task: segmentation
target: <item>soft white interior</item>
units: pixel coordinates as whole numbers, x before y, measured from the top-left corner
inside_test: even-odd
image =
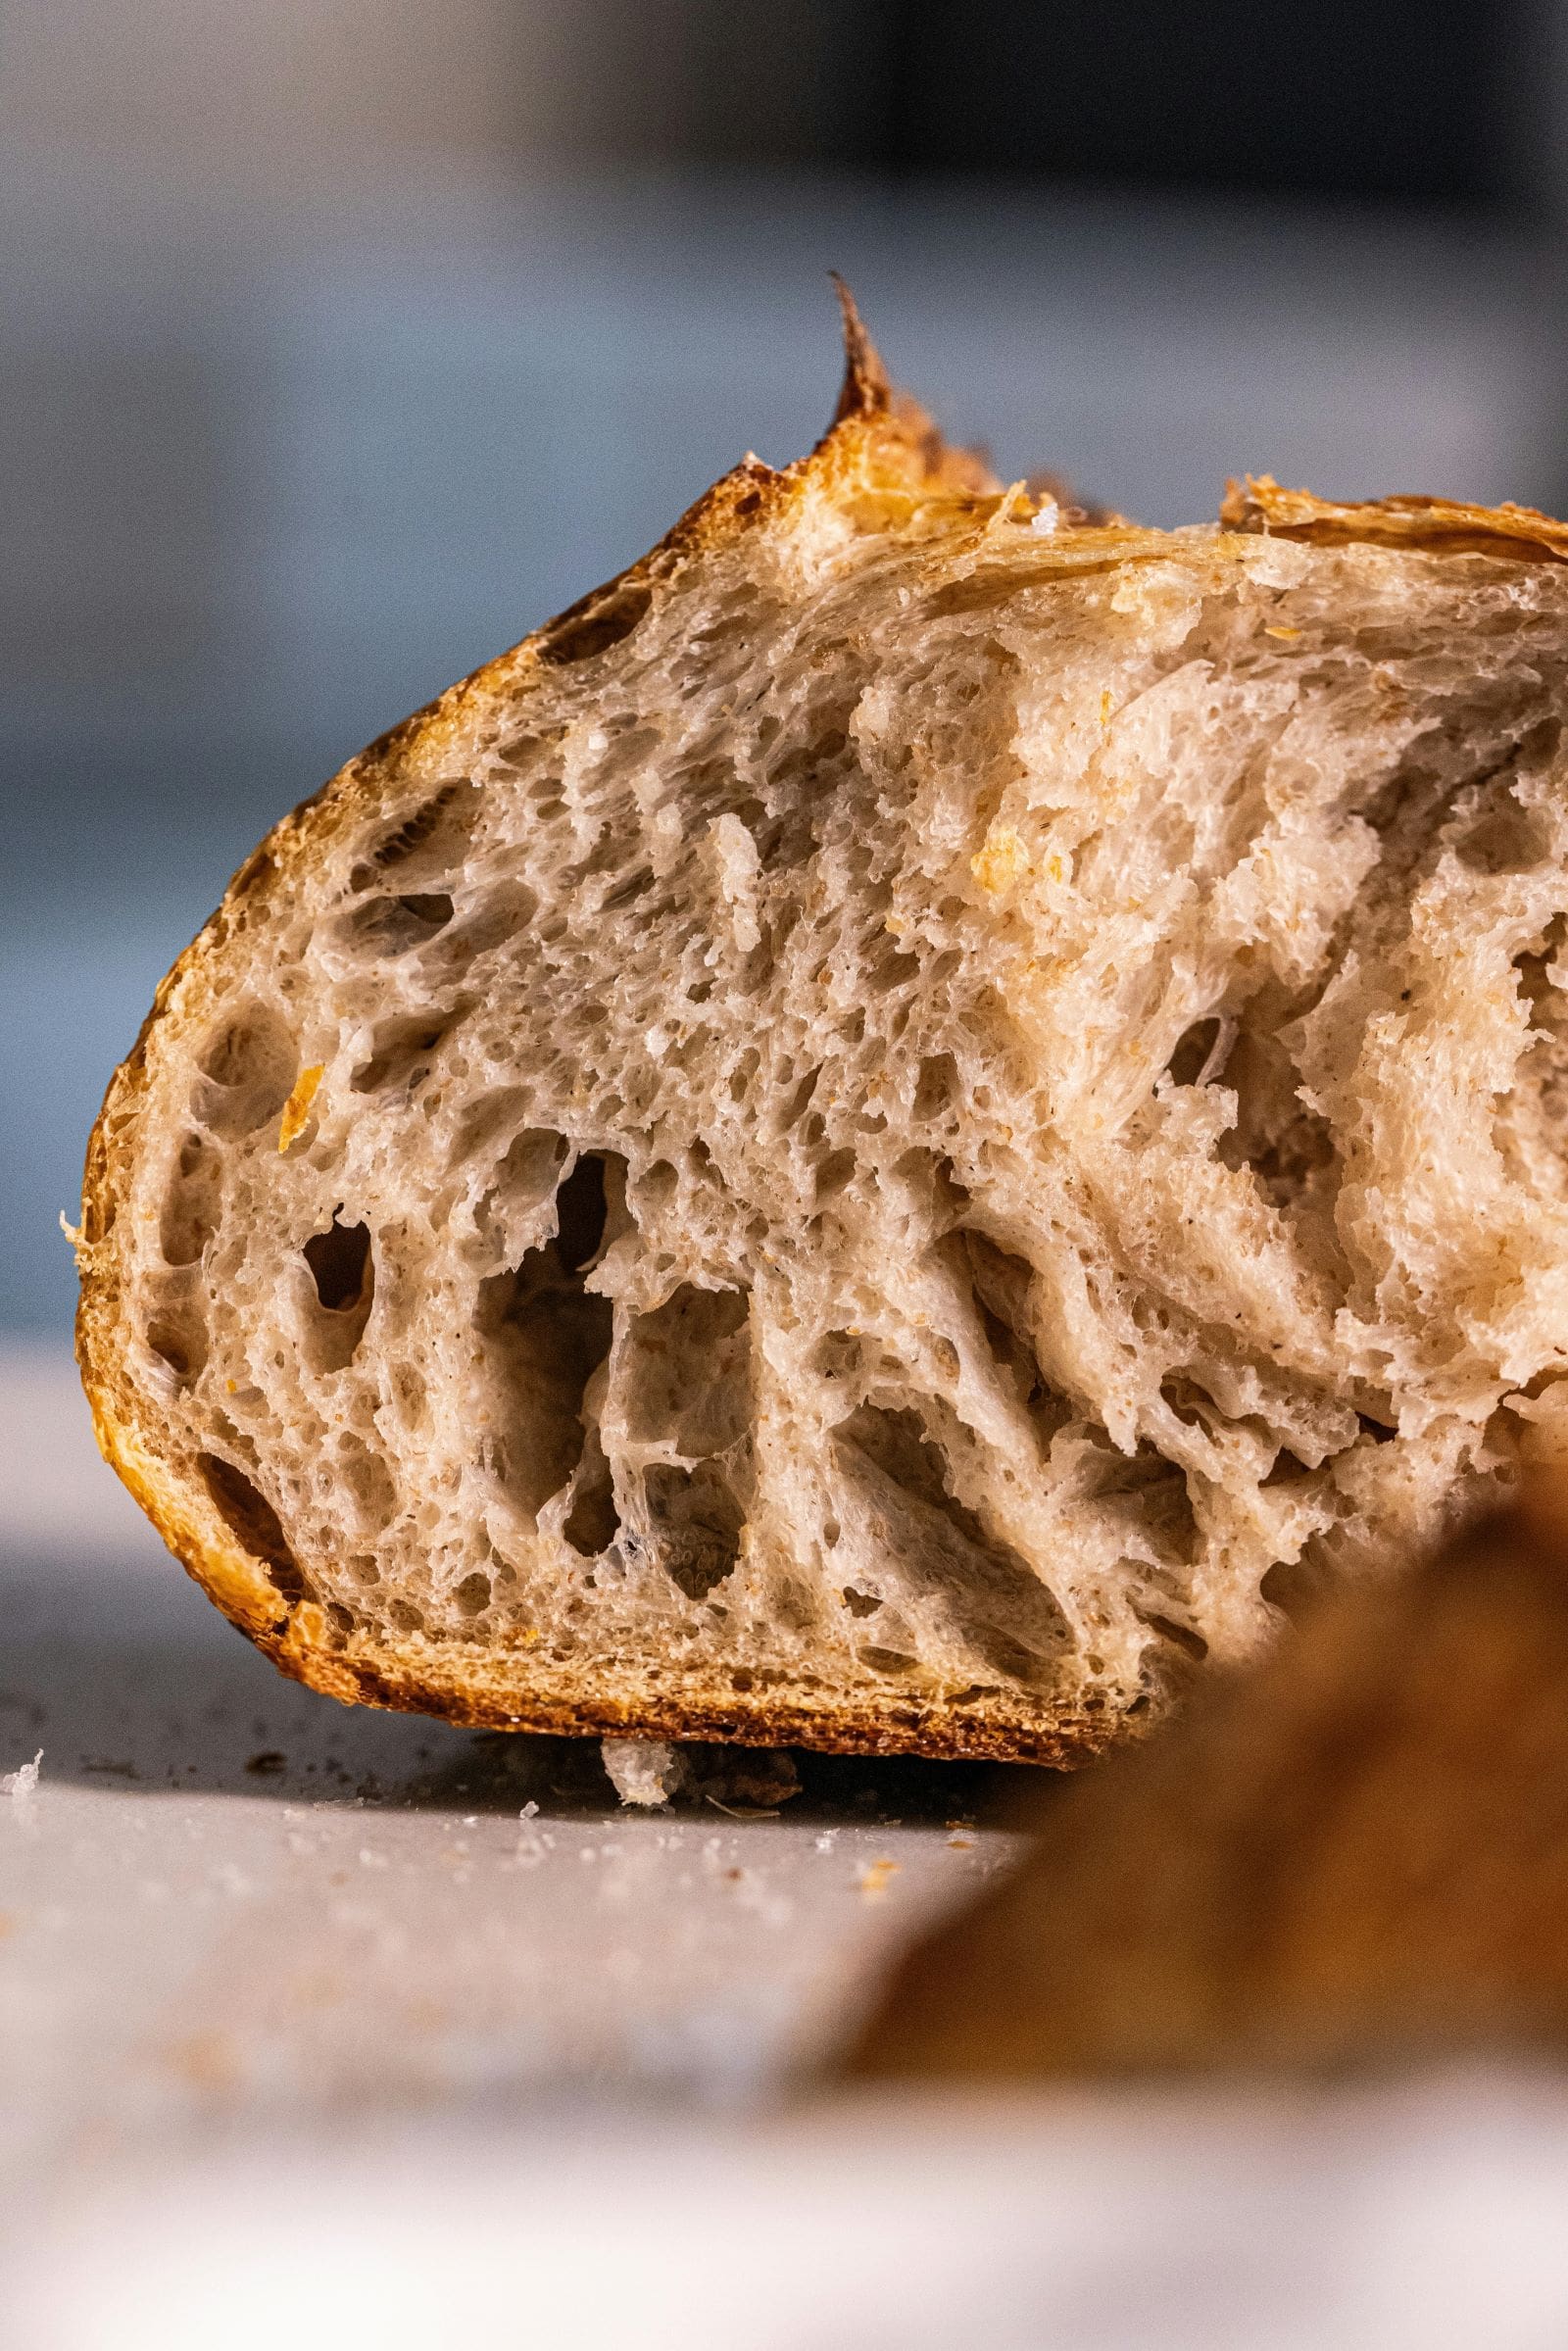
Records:
[[[535,1684],[635,1659],[650,1684],[1058,1703],[1089,1690],[1114,1713],[1159,1695],[1188,1655],[1243,1653],[1312,1579],[1352,1568],[1387,1535],[1417,1537],[1506,1463],[1568,1344],[1568,812],[1559,719],[1568,665],[1568,575],[1507,560],[1181,533],[1098,568],[1020,523],[859,531],[802,508],[565,638],[475,762],[416,784],[257,908],[209,977],[223,999],[200,1034],[172,1023],[154,1054],[126,1302],[167,1439],[294,1594],[324,1602],[336,1641],[417,1638],[510,1647]],[[279,1116],[301,1071],[323,1068],[303,1133],[280,1152]]]

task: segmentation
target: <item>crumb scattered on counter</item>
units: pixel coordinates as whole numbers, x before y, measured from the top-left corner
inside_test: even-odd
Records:
[[[860,1892],[869,1897],[879,1897],[885,1892],[891,1878],[899,1872],[902,1864],[886,1858],[872,1861],[859,1872],[858,1883]]]
[[[604,1767],[624,1806],[656,1807],[666,1803],[686,1780],[685,1764],[676,1749],[666,1742],[608,1738],[600,1741]]]
[[[13,1772],[0,1776],[0,1794],[7,1795],[15,1802],[25,1802],[35,1794],[39,1781],[43,1750],[40,1748],[30,1763],[24,1763]]]

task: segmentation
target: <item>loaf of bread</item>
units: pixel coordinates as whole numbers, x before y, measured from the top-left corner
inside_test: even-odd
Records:
[[[1212,1681],[1183,1718],[1132,1753],[1113,1757],[1039,1804],[1037,1848],[1017,1874],[934,1934],[904,1962],[849,2061],[857,2075],[973,2078],[1366,2066],[1531,2047],[1568,2059],[1568,1482],[1559,1479],[1513,1512],[1467,1531],[1433,1566],[1328,1597],[1298,1639],[1246,1673]]]
[[[499,1726],[1068,1761],[1157,1716],[1200,1659],[1250,1653],[1305,1591],[1359,1575],[1382,1546],[1420,1543],[1507,1480],[1568,1356],[1567,529],[1533,513],[1413,500],[1335,507],[1259,479],[1230,493],[1219,526],[1147,530],[997,485],[893,394],[854,317],[839,417],[810,457],[780,471],[747,458],[638,564],[370,747],[260,847],[160,993],[91,1139],[80,1230],[79,1355],[104,1450],[217,1602],[290,1673],[337,1695]]]

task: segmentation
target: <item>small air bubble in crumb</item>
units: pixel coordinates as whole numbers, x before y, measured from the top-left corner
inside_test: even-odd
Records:
[[[0,1794],[9,1795],[15,1802],[25,1802],[33,1796],[38,1785],[43,1751],[40,1747],[30,1763],[24,1763],[13,1772],[0,1776]]]
[[[867,1897],[876,1898],[884,1894],[892,1877],[898,1873],[901,1865],[891,1859],[878,1859],[865,1866],[858,1875],[858,1883],[860,1892]]]
[[[685,1776],[684,1764],[675,1749],[665,1742],[607,1738],[601,1740],[602,1763],[623,1806],[657,1807],[665,1804],[680,1787]]]

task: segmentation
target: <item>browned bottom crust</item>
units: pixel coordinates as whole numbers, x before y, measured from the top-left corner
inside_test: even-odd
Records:
[[[442,1679],[434,1644],[416,1658],[351,1643],[340,1653],[294,1646],[287,1637],[259,1644],[288,1676],[339,1700],[431,1715],[464,1727],[570,1736],[632,1736],[646,1739],[804,1747],[827,1752],[921,1756],[945,1760],[1012,1761],[1070,1768],[1088,1760],[1108,1742],[1107,1726],[1091,1710],[1036,1722],[948,1700],[893,1699],[875,1711],[782,1691],[682,1697],[619,1670],[612,1693],[590,1668],[555,1695],[507,1687],[506,1658],[482,1657]]]

